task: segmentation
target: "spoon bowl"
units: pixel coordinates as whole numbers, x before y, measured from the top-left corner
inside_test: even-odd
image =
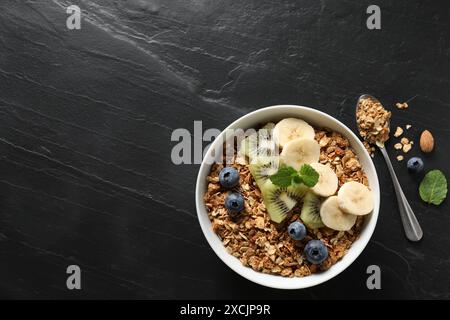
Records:
[[[355,117],[358,130],[359,132],[360,127],[357,120],[357,113],[360,103],[360,101],[366,99],[370,99],[378,103],[382,104],[378,99],[371,95],[367,94],[362,94],[358,99],[356,104],[355,113],[356,116]],[[376,144],[379,148],[383,148],[385,147],[384,145],[385,143],[386,142],[377,140],[376,143]],[[385,125],[389,130],[390,132],[390,118]]]

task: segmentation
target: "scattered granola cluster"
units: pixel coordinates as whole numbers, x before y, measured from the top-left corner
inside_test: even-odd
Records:
[[[405,137],[402,137],[399,143],[394,144],[394,148],[397,150],[401,150],[404,152],[402,153],[407,153],[411,150],[414,143],[415,142]],[[394,137],[399,138],[404,132],[403,128],[402,128],[398,126],[394,135]],[[396,103],[396,107],[399,109],[406,109],[409,107],[407,102],[403,102],[405,103]],[[396,156],[397,161],[402,161],[404,160],[404,156],[400,154]],[[406,130],[408,130],[412,127],[409,123],[405,126]]]
[[[402,135],[404,131],[401,127],[397,127],[395,133],[394,132],[394,137],[398,137]]]
[[[367,146],[370,144],[374,144],[378,141],[383,143],[389,139],[389,121],[391,117],[391,112],[387,111],[381,104],[381,103],[371,98],[360,99],[356,114],[359,133],[364,140],[368,142]],[[368,149],[369,153],[373,153],[373,149]]]
[[[400,142],[394,144],[394,149],[398,150],[402,150],[404,153],[408,153],[411,149],[415,142],[405,137],[401,137]],[[398,138],[402,136],[404,132],[403,128],[402,128],[398,126],[394,134],[394,137]],[[402,155],[397,155],[397,160],[400,161],[404,160],[404,156]],[[411,125],[406,125],[406,129],[409,130],[411,127]]]
[[[405,103],[396,103],[396,107],[399,109],[407,109],[409,107],[407,102],[403,102]]]
[[[208,187],[204,199],[213,230],[220,238],[229,253],[239,259],[243,265],[248,266],[256,271],[290,277],[303,277],[329,268],[345,255],[353,242],[358,238],[364,221],[364,216],[359,216],[355,225],[348,232],[336,231],[325,227],[318,229],[309,229],[305,241],[294,241],[286,231],[287,225],[292,222],[298,220],[300,215],[300,207],[294,207],[290,216],[282,224],[277,224],[271,221],[262,199],[260,191],[252,177],[247,165],[235,162],[234,167],[238,170],[240,177],[239,191],[245,198],[245,206],[242,214],[232,219],[223,204],[228,191],[222,189],[219,182],[219,172],[223,169],[223,164],[214,164],[207,179]],[[324,164],[328,164],[335,170],[338,177],[340,187],[345,181],[355,180],[368,186],[368,181],[356,155],[350,147],[347,139],[337,133],[326,130],[316,130],[315,137],[321,147],[320,162]],[[305,243],[312,239],[319,239],[327,246],[329,255],[326,260],[320,264],[312,264],[305,259],[302,254]]]

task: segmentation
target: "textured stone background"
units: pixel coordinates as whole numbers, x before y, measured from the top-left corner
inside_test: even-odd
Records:
[[[449,201],[437,208],[424,205],[417,196],[418,179],[408,175],[404,163],[393,163],[425,233],[423,242],[411,244],[404,237],[391,182],[380,154],[374,159],[380,178],[382,201],[379,223],[371,242],[354,264],[336,278],[323,285],[306,290],[282,291],[263,288],[240,277],[225,266],[208,246],[197,223],[194,201],[194,188],[198,165],[173,165],[170,160],[170,133],[177,128],[193,129],[193,120],[202,120],[204,128],[223,128],[245,113],[268,105],[289,103],[310,106],[329,113],[354,129],[353,111],[356,98],[362,93],[372,93],[395,113],[391,125],[414,125],[408,135],[416,140],[421,130],[428,127],[435,135],[437,142],[435,153],[425,159],[427,168],[440,168],[450,176],[448,168],[450,111],[449,94],[450,22],[448,1],[377,1],[382,10],[382,30],[370,31],[366,28],[366,8],[373,1],[293,0],[278,1],[156,0],[0,1],[0,297],[9,298],[425,298],[450,298]],[[382,291],[370,291],[365,288],[366,267],[371,264],[381,265],[382,273]],[[70,263],[82,267],[82,291],[67,291],[65,269]],[[83,18],[81,30],[67,31],[65,7],[75,3],[81,7]],[[404,112],[393,108],[394,102],[410,100],[410,108]],[[409,154],[420,154],[416,145]]]

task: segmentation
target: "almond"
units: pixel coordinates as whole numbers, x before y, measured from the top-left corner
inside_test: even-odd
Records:
[[[420,147],[423,152],[428,153],[432,151],[434,147],[434,139],[430,131],[426,130],[422,132],[420,139]]]

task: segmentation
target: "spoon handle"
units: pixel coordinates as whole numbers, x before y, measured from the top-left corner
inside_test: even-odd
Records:
[[[385,160],[392,179],[397,198],[400,214],[406,236],[410,241],[418,241],[423,237],[423,232],[416,217],[407,200],[405,196],[395,173],[392,164],[385,148],[380,146],[379,148]]]

